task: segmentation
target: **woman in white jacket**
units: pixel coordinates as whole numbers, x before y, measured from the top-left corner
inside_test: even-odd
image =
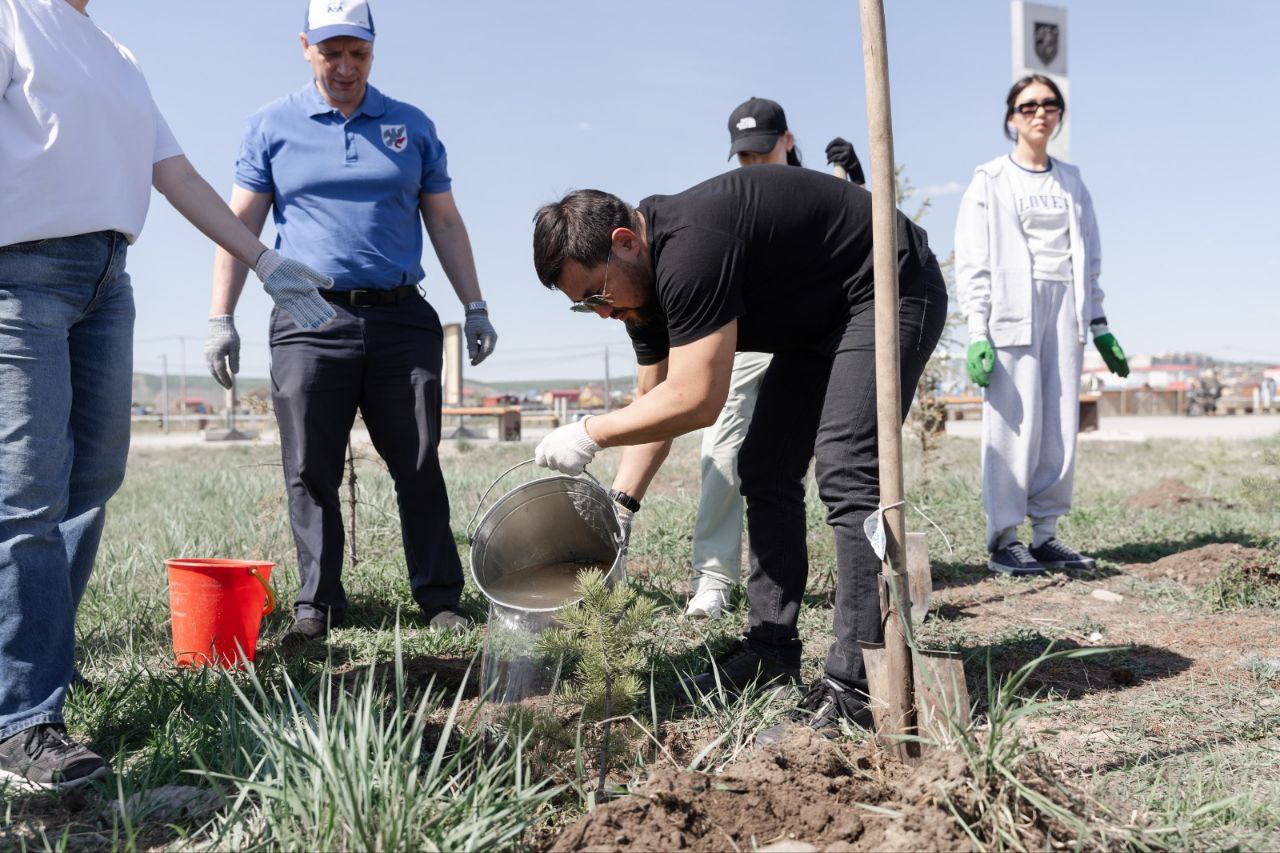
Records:
[[[966,365],[971,380],[984,388],[982,466],[990,569],[1019,576],[1054,569],[1091,569],[1095,562],[1056,539],[1057,521],[1071,506],[1078,418],[1078,393],[1086,334],[1090,332],[1109,370],[1122,377],[1129,373],[1124,353],[1107,327],[1100,284],[1100,242],[1091,198],[1075,167],[1048,156],[1047,147],[1065,112],[1066,103],[1057,85],[1048,77],[1033,74],[1015,82],[1006,99],[1005,134],[1016,143],[1013,151],[978,167],[961,203],[956,229],[955,252],[958,295],[971,333]],[[1030,549],[1018,540],[1018,527],[1028,517],[1034,532]]]

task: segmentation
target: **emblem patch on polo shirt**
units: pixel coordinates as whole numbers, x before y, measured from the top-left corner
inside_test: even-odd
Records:
[[[381,125],[382,140],[387,148],[395,152],[402,152],[405,148],[407,144],[407,126],[403,124],[399,125]]]

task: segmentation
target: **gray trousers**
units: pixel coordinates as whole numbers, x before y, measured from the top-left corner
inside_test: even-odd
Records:
[[[1011,544],[1023,519],[1030,518],[1038,534],[1052,534],[1058,518],[1069,511],[1072,499],[1083,351],[1076,324],[1073,288],[1070,282],[1034,280],[1032,286],[1032,343],[1028,346],[998,348],[996,352],[996,363],[983,405],[982,467],[983,471],[983,504],[987,517],[987,542],[989,551]]]
[[[297,549],[301,583],[294,617],[341,620],[348,603],[341,579],[345,542],[339,495],[349,434],[357,411],[362,414],[375,449],[387,465],[395,486],[405,556],[413,598],[427,612],[458,604],[463,586],[462,568],[450,526],[448,497],[438,455],[441,426],[442,327],[434,309],[417,294],[386,306],[357,308],[334,301],[337,318],[319,330],[299,329],[284,311],[273,310],[270,329],[272,396],[279,428],[291,526]]]

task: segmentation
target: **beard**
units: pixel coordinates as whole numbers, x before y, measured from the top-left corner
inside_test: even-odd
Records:
[[[634,293],[640,296],[642,300],[641,304],[627,309],[629,315],[623,322],[628,328],[644,328],[660,323],[665,323],[665,315],[657,298],[654,272],[649,264],[616,258],[615,263],[621,265],[623,274]]]

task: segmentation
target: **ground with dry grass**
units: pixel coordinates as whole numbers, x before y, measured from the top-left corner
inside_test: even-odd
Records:
[[[908,456],[909,527],[927,532],[936,582],[931,615],[918,631],[921,644],[961,651],[981,724],[988,724],[998,681],[1053,646],[1073,653],[1041,663],[1016,692],[1050,702],[1007,726],[1029,768],[1069,793],[1085,823],[1038,821],[1027,793],[995,794],[984,814],[974,763],[917,773],[889,764],[857,733],[838,744],[753,748],[754,734],[784,713],[787,702],[753,695],[734,703],[680,704],[673,688],[678,671],[698,668],[742,629],[743,611],[709,625],[679,617],[689,591],[688,549],[697,497],[697,442],[681,440],[638,515],[630,564],[631,583],[660,609],[651,631],[636,638],[650,663],[652,688],[642,711],[615,729],[606,792],[595,791],[598,728],[558,701],[517,722],[482,709],[467,672],[485,642],[483,629],[443,638],[420,625],[406,585],[391,483],[374,459],[361,460],[356,555],[346,578],[352,610],[329,644],[285,660],[272,652],[289,614],[267,617],[256,679],[172,668],[163,559],[174,555],[273,558],[283,601],[297,590],[276,452],[271,448],[135,453],[124,490],[111,506],[103,550],[79,620],[81,667],[97,688],[77,693],[67,706],[71,730],[113,760],[113,780],[93,791],[56,798],[3,792],[7,810],[0,837],[7,846],[277,848],[329,840],[353,850],[361,837],[390,847],[504,838],[502,845],[657,849],[644,823],[683,819],[690,849],[741,849],[789,838],[833,850],[920,843],[938,847],[1015,846],[1002,832],[1028,846],[1097,826],[1092,847],[1118,839],[1149,846],[1275,849],[1280,842],[1280,576],[1276,522],[1279,442],[1090,444],[1081,451],[1075,510],[1060,529],[1064,539],[1101,559],[1098,571],[1025,580],[992,577],[984,568],[976,442],[951,438],[934,451],[923,482],[919,457]],[[310,739],[304,722],[328,697],[341,699],[334,729],[366,718],[389,726],[374,738],[402,762],[455,768],[427,787],[377,758],[313,767],[288,746]],[[807,677],[818,673],[829,633],[833,545],[810,485],[810,585],[801,619]],[[445,460],[460,551],[466,553],[463,529],[485,486],[532,447],[452,444]],[[288,779],[319,779],[340,791],[345,774],[376,774],[393,798],[329,805]],[[463,605],[482,624],[487,608],[469,582]],[[375,741],[336,742],[308,748],[360,753]],[[356,700],[371,674],[381,687],[364,709]],[[604,480],[618,457],[610,450],[592,468]],[[449,803],[481,788],[468,805],[466,824]],[[476,733],[505,718],[508,741]],[[276,776],[263,776],[263,756],[274,756]],[[323,836],[323,822],[355,828]],[[1000,824],[994,812],[1007,808],[1018,818]],[[166,799],[146,792],[182,785]],[[428,684],[438,698],[418,706]],[[293,808],[285,821],[269,802]],[[1005,695],[1002,714],[1023,700]],[[515,760],[506,749],[526,736]],[[483,762],[508,769],[484,775]]]

